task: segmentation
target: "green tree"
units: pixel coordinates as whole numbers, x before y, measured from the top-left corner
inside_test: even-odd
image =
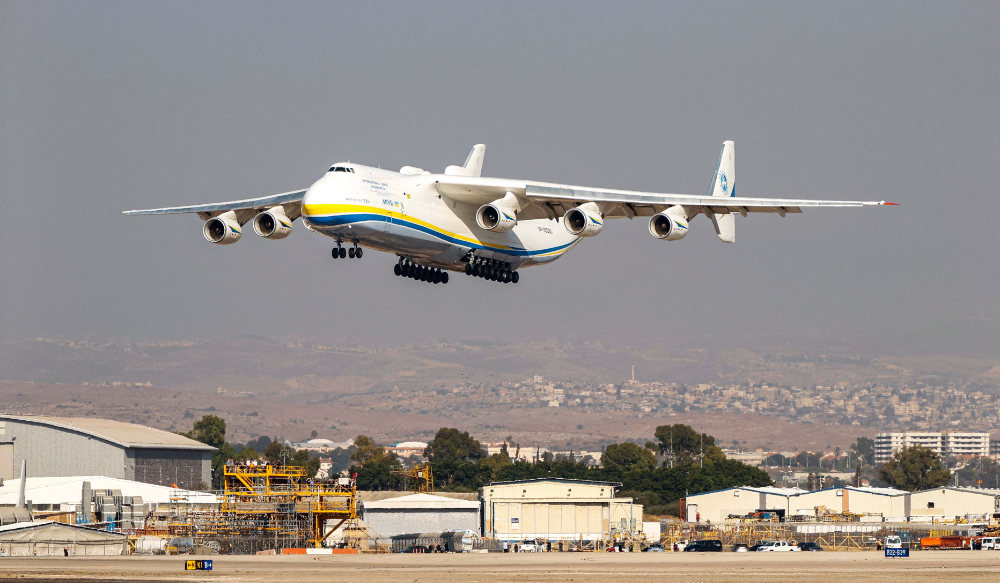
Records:
[[[224,467],[226,460],[232,458],[235,454],[233,446],[225,441],[226,425],[225,421],[216,415],[205,415],[200,420],[195,422],[191,431],[180,434],[187,437],[216,448],[212,455],[212,487],[216,489],[222,488]]]
[[[355,449],[351,456],[352,464],[348,471],[357,474],[357,488],[367,490],[387,490],[399,488],[402,483],[402,477],[393,475],[392,471],[401,469],[402,465],[397,455],[387,451],[367,436],[359,435],[355,440]]]
[[[654,434],[659,443],[659,451],[663,455],[674,460],[674,465],[687,465],[698,461],[705,449],[715,445],[715,438],[703,433],[699,433],[690,426],[682,424],[657,426]]]
[[[445,490],[471,491],[480,486],[494,474],[494,467],[478,466],[477,462],[486,457],[486,453],[480,442],[474,439],[469,433],[453,428],[444,427],[438,430],[433,440],[428,443],[425,453],[432,466],[436,485]]]
[[[444,427],[438,430],[434,438],[425,449],[425,454],[431,462],[456,462],[461,461],[474,462],[486,456],[486,452],[479,441],[475,440],[468,432],[462,432],[457,429]]]
[[[651,451],[631,442],[624,443],[608,445],[603,452],[601,461],[607,476],[611,479],[623,480],[631,474],[650,473],[656,466],[656,457]]]
[[[903,490],[914,491],[932,488],[948,484],[951,478],[951,474],[943,465],[939,455],[930,449],[919,446],[908,446],[903,448],[895,453],[892,458],[879,468],[879,477],[890,486]]]
[[[262,450],[261,455],[266,461],[272,465],[279,466],[287,464],[287,460],[292,455],[292,450],[276,440],[271,442]]]
[[[853,445],[851,445],[851,449],[858,458],[862,460],[865,465],[874,466],[875,445],[873,439],[866,437],[858,437]]]
[[[354,465],[362,465],[386,455],[386,450],[369,437],[364,435],[359,435],[355,440],[354,447],[354,451],[351,455],[350,458]]]
[[[790,460],[784,456],[778,453],[774,453],[764,459],[764,465],[769,467],[774,466],[781,467],[788,466]]]
[[[205,415],[200,420],[195,422],[191,431],[186,433],[182,433],[184,436],[206,444],[216,448],[220,448],[225,444],[226,428],[226,422],[220,417],[213,415]]]
[[[501,452],[480,460],[479,465],[488,469],[490,481],[499,481],[501,476],[506,468],[513,465],[513,463],[506,453],[502,451]]]

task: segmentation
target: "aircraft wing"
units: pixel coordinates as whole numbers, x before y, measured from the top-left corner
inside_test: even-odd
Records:
[[[235,211],[238,221],[243,224],[258,213],[274,206],[282,206],[287,217],[293,221],[301,215],[301,202],[307,190],[302,189],[263,197],[242,200],[185,206],[123,211],[124,215],[151,215],[162,214],[197,213],[203,221],[229,211]]]
[[[801,213],[804,207],[855,207],[894,204],[881,201],[851,201],[736,197],[661,193],[607,189],[539,182],[488,178],[435,175],[435,186],[440,194],[461,202],[480,205],[502,198],[509,192],[516,196],[521,206],[517,216],[522,219],[547,218],[555,219],[570,209],[587,202],[597,203],[606,218],[651,216],[678,204],[683,207],[689,219],[699,214],[746,214],[752,212],[776,213],[782,216],[788,213]]]
[[[549,206],[563,212],[580,204],[591,202],[597,203],[606,218],[645,216],[651,216],[673,206],[683,206],[689,219],[699,214],[728,214],[737,213],[743,215],[753,212],[776,213],[782,216],[788,213],[801,213],[804,207],[855,207],[894,204],[881,201],[820,200],[746,197],[727,197],[599,189],[575,186],[529,182],[526,186],[525,198],[531,203]]]

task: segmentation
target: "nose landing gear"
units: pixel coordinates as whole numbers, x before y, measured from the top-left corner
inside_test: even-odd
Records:
[[[362,258],[363,254],[363,248],[359,247],[356,241],[353,242],[353,246],[350,248],[344,248],[342,240],[337,240],[337,247],[333,248],[331,254],[334,259],[349,257],[350,258]]]

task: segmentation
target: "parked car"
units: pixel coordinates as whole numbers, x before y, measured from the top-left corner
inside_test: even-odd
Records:
[[[748,545],[744,543],[735,543],[732,547],[732,551],[735,552],[748,552]]]
[[[721,540],[709,539],[705,540],[698,540],[692,541],[684,547],[684,552],[722,552],[723,548]]]
[[[801,551],[823,551],[824,549],[818,544],[814,542],[802,542],[797,545]]]
[[[657,543],[653,543],[645,548],[642,552],[664,552],[665,550],[662,545],[663,544]]]
[[[524,540],[519,543],[515,543],[519,545],[519,552],[539,552],[539,547],[537,541],[531,540]]]
[[[758,549],[758,552],[777,552],[800,551],[800,548],[792,542],[786,541],[769,541],[762,543]]]

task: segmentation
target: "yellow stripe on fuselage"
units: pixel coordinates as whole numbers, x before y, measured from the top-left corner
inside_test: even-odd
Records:
[[[481,240],[452,232],[412,216],[384,209],[385,208],[364,205],[346,204],[307,204],[302,207],[303,214],[307,219],[311,216],[326,216],[357,213],[377,214],[402,221],[414,223],[447,236],[467,242],[486,247],[504,250],[515,250],[515,248]]]

